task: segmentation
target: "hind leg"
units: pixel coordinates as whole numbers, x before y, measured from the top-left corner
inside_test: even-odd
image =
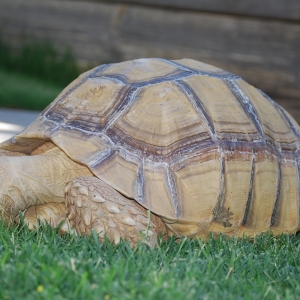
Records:
[[[157,241],[157,235],[161,232],[166,234],[166,229],[162,221],[157,217],[152,214],[151,215],[141,206],[134,201],[126,198],[120,194],[111,187],[96,177],[78,177],[71,181],[66,188],[66,204],[68,217],[71,226],[76,228],[77,233],[90,235],[92,229],[94,229],[98,235],[100,241],[103,241],[105,235],[115,243],[119,243],[121,238],[129,241],[132,247],[141,241],[148,243],[151,247],[155,245]]]

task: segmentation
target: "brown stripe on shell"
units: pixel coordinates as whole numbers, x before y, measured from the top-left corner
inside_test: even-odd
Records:
[[[278,209],[281,193],[282,175],[282,165],[281,160],[282,162],[281,153],[282,152],[278,152],[278,169],[277,186],[276,197],[272,214],[271,218],[271,222],[270,227],[272,227],[275,223],[276,214]]]
[[[283,155],[285,158],[288,154],[290,158],[295,158],[295,163],[296,167],[298,196],[297,210],[298,212],[298,227],[300,227],[300,149],[300,128],[296,121],[292,118],[288,112],[287,112],[279,105],[261,90],[258,90],[262,95],[264,97],[278,109],[281,113],[281,114],[289,125],[294,134],[297,138],[297,140],[294,144],[293,150],[295,150],[294,151],[293,155],[292,153],[287,151],[285,153],[283,150]],[[285,144],[281,143],[281,147],[285,150],[288,150]]]
[[[259,138],[263,141],[265,140],[264,133],[261,123],[258,117],[257,113],[250,100],[241,89],[234,80],[224,80],[225,84],[227,85],[242,107],[244,111],[252,122],[256,128],[259,135]]]
[[[283,116],[290,126],[290,127],[294,133],[297,137],[298,139],[298,143],[300,140],[300,136],[299,125],[294,120],[289,113],[282,108],[278,103],[273,100],[266,94],[262,91],[258,89],[259,92],[270,102],[280,111]]]
[[[253,200],[253,188],[254,176],[255,160],[255,156],[253,152],[252,154],[251,171],[250,180],[249,185],[248,196],[245,208],[244,215],[242,219],[242,221],[240,225],[242,226],[246,224],[252,200]]]
[[[122,148],[117,148],[107,151],[107,153],[104,151],[95,158],[94,163],[89,165],[92,172],[99,178],[107,183],[118,191],[122,194],[129,198],[133,199],[134,198],[138,201],[143,200],[144,198],[143,194],[139,193],[140,183],[141,183],[139,175],[141,165],[141,161],[140,157],[126,151]]]
[[[210,65],[197,61],[190,59],[183,59],[179,60],[175,60],[169,61],[178,67],[183,69],[186,70],[193,71],[195,74],[207,76],[215,78],[231,79],[235,79],[240,78],[240,77],[229,72]]]
[[[144,184],[144,197],[142,205],[146,207],[154,213],[162,216],[173,222],[176,221],[176,216],[179,210],[177,198],[177,193],[175,184],[168,166],[165,162],[161,162],[155,163],[153,161],[145,159],[143,164]]]
[[[144,169],[144,165],[143,161],[142,161],[138,169],[136,179],[136,195],[135,199],[140,203],[143,204],[145,200],[145,180]]]
[[[180,156],[180,153],[189,147],[193,147],[193,146],[205,148],[206,146],[211,144],[211,140],[208,134],[203,133],[182,139],[164,147],[161,147],[146,143],[142,141],[135,139],[131,136],[122,132],[120,127],[112,127],[107,130],[107,134],[114,143],[124,147],[133,151],[140,151],[140,153],[145,153],[145,156],[150,157],[156,157],[168,161],[172,158],[178,153]]]
[[[67,115],[70,114],[70,111],[66,110],[65,109],[66,113],[60,113],[59,114],[60,110],[65,110],[60,107],[59,107],[62,101],[63,101],[79,87],[85,83],[88,79],[89,78],[85,77],[84,78],[80,80],[78,84],[75,84],[76,85],[61,96],[59,95],[56,100],[49,105],[41,114],[42,115],[46,118],[53,121],[60,123],[62,123]],[[70,85],[74,83],[72,82]]]
[[[112,148],[108,148],[101,152],[93,159],[87,163],[87,165],[90,169],[94,171],[101,168],[101,166],[115,154],[115,147],[110,147]]]
[[[295,232],[297,230],[299,217],[298,206],[298,186],[297,163],[295,158],[289,152],[289,156],[282,155],[281,164],[281,190],[280,197],[276,211],[272,221],[271,228],[274,234],[287,233]]]
[[[223,224],[224,227],[231,227],[232,225],[230,222],[230,217],[232,213],[227,209],[224,206],[226,198],[225,197],[225,179],[226,181],[225,172],[225,157],[224,153],[221,148],[220,150],[221,154],[220,159],[221,168],[220,169],[220,189],[217,203],[212,213],[213,215],[213,221],[219,223]]]
[[[51,112],[49,115],[49,112],[57,107],[60,103],[62,101],[69,95],[85,82],[97,72],[100,70],[105,69],[106,65],[102,65],[100,66],[95,68],[82,74],[65,88],[63,90],[57,97],[54,101],[49,104],[41,113],[40,115],[42,115],[55,121],[56,120],[51,118]]]
[[[61,126],[52,131],[50,138],[56,145],[60,148],[70,157],[74,160],[80,163],[84,164],[88,166],[95,166],[109,154],[106,153],[111,153],[114,149],[114,145],[105,135],[101,134],[95,134],[81,130],[81,129],[65,126]],[[78,145],[79,141],[84,141],[84,145]]]
[[[269,136],[275,141],[279,143],[292,143],[297,141],[297,137],[291,129],[289,124],[278,109],[269,101],[255,88],[244,81],[240,79],[236,81],[236,83],[247,97],[251,99],[252,104],[255,108],[261,124],[265,134]]]
[[[125,85],[116,84],[106,79],[89,79],[85,84],[58,104],[56,108],[52,110],[48,117],[55,120],[61,124],[66,124],[72,127],[96,133],[101,131],[107,124],[111,123],[131,100],[132,94],[136,89]],[[111,98],[108,103],[107,98]]]
[[[144,87],[151,85],[167,82],[172,81],[183,78],[188,77],[194,75],[190,72],[186,71],[187,72],[182,72],[174,74],[169,74],[171,75],[165,76],[160,78],[160,77],[150,80],[139,82],[136,83],[128,81],[128,80],[125,76],[119,75],[109,75],[103,76],[103,78],[107,78],[109,79],[116,80],[125,84],[127,84],[137,88]]]
[[[139,93],[140,95],[141,90],[135,87],[130,87],[129,89],[129,93],[127,93],[126,97],[122,102],[122,103],[119,108],[115,111],[113,113],[111,117],[108,122],[107,122],[105,127],[105,131],[109,130],[119,119],[123,117],[139,98]]]
[[[232,236],[237,235],[243,218],[248,197],[249,186],[252,164],[252,152],[247,153],[247,155],[237,157],[230,151],[224,150],[224,191],[223,200],[218,213],[218,218],[214,218],[209,227],[209,231],[216,233],[222,232],[228,236]]]
[[[255,154],[254,164],[253,183],[251,194],[250,202],[247,208],[247,214],[239,233],[240,235],[245,234],[253,237],[257,232],[262,232],[268,230],[271,224],[271,219],[276,199],[276,195],[278,188],[278,157],[271,155],[265,151],[256,151]]]
[[[200,226],[199,231],[204,230],[211,222],[213,217],[212,213],[217,203],[220,192],[220,182],[219,180],[221,168],[220,161],[220,154],[216,148],[213,152],[203,154],[203,156],[193,157],[193,162],[189,161],[189,163],[183,165],[179,168],[172,170],[174,173],[174,177],[177,188],[180,211],[179,220],[185,220],[191,222],[198,222],[199,226]]]
[[[181,209],[179,205],[178,193],[175,179],[174,178],[174,173],[170,170],[170,166],[168,165],[166,165],[167,172],[166,173],[166,179],[168,184],[169,192],[172,196],[173,203],[175,215],[176,218],[178,218],[181,212]]]
[[[217,139],[215,129],[212,121],[210,117],[206,111],[205,110],[201,101],[187,83],[181,80],[176,80],[176,84],[182,91],[187,97],[201,118],[204,119],[207,126],[208,132],[210,133],[211,137],[214,142],[217,142]]]
[[[197,97],[198,101],[201,101],[201,105],[204,110],[209,117],[214,128],[216,139],[218,139],[221,145],[223,140],[238,141],[256,141],[260,139],[257,129],[245,111],[243,107],[236,98],[232,91],[224,81],[217,78],[213,78],[206,76],[195,76],[183,79],[182,81],[186,83],[193,92],[194,96]]]
[[[124,114],[109,131],[109,135],[113,138],[117,131],[119,140],[125,138],[130,143],[134,143],[135,148],[148,152],[152,150],[161,150],[165,153],[171,152],[167,147],[171,145],[171,150],[180,145],[181,141],[192,143],[195,141],[194,136],[198,139],[207,140],[207,128],[205,123],[194,109],[192,105],[180,88],[171,82],[161,84],[141,89],[134,104],[129,111]]]

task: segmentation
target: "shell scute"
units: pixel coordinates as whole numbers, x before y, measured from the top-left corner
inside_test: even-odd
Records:
[[[196,99],[205,111],[209,118],[208,122],[211,122],[211,126],[213,127],[218,139],[229,140],[245,140],[252,141],[260,138],[258,134],[255,126],[247,115],[243,108],[234,94],[225,81],[217,78],[213,78],[198,75],[184,79],[183,80],[195,94]]]
[[[114,64],[109,65],[103,70],[94,74],[94,76],[103,76],[113,78],[122,82],[126,82],[132,84],[145,83],[153,81],[155,82],[159,81],[160,78],[164,80],[167,77],[173,77],[184,73],[184,71],[176,66],[172,65],[170,61],[153,58],[154,59],[140,59]]]
[[[237,83],[241,88],[247,97],[250,99],[254,106],[258,115],[258,117],[263,127],[265,135],[277,142],[282,143],[286,143],[290,144],[298,140],[296,136],[291,129],[288,123],[279,110],[269,101],[255,88],[242,80],[238,80]]]
[[[177,86],[169,82],[149,86],[143,89],[135,103],[127,113],[119,119],[115,126],[123,136],[130,136],[134,141],[138,141],[148,145],[164,148],[169,148],[172,144],[193,138],[197,135],[207,137],[208,133],[205,122],[200,117],[184,94]],[[139,148],[139,144],[134,146]]]

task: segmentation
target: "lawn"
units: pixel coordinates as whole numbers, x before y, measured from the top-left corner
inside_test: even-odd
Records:
[[[244,239],[226,239],[222,236],[207,241],[182,239],[178,242],[171,238],[165,242],[159,242],[159,247],[151,250],[144,245],[131,249],[125,241],[116,246],[106,242],[100,245],[95,237],[60,236],[56,231],[44,226],[32,232],[23,227],[7,228],[0,223],[0,299],[141,299],[294,299],[299,298],[300,288],[299,282],[300,276],[300,237],[284,235],[276,237],[266,234],[257,237],[254,242]]]

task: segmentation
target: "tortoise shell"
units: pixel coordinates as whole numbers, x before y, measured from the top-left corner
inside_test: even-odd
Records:
[[[228,235],[251,235],[270,229],[276,233],[297,231],[299,226],[299,170],[300,128],[288,113],[261,91],[248,84],[239,77],[221,69],[193,60],[138,59],[121,63],[103,65],[83,74],[66,88],[62,92],[26,130],[0,146],[5,149],[29,154],[37,147],[50,140],[65,152],[71,159],[85,165],[98,177],[127,197],[134,199],[143,206],[161,217],[171,231],[180,235],[203,236],[210,232],[222,232]]]

